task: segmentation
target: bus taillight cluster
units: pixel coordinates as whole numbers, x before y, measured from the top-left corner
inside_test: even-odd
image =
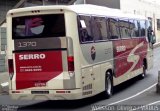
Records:
[[[68,71],[74,71],[74,57],[72,56],[68,56],[67,60],[68,58]]]

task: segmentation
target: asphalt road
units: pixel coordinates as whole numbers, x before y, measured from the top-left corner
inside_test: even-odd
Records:
[[[144,106],[149,105],[159,105],[160,103],[160,94],[157,94],[155,84],[157,83],[158,71],[159,69],[160,71],[160,47],[154,49],[154,66],[151,70],[147,72],[147,74],[146,78],[141,80],[138,77],[124,83],[116,87],[115,88],[114,95],[109,99],[103,99],[102,95],[101,94],[94,97],[89,98],[81,100],[69,101],[17,101],[13,100],[7,95],[1,95],[0,98],[0,103],[2,111],[6,111],[8,107],[8,111],[12,110],[25,111],[35,111],[33,110],[40,111],[88,111],[95,110],[99,107],[99,110],[110,111],[115,110],[117,109],[113,109],[118,106],[131,105],[137,105]],[[139,108],[135,108],[135,110],[140,111],[140,110],[139,106],[137,107]],[[160,107],[154,109],[156,110],[160,110]],[[121,108],[117,110],[121,111]],[[155,111],[154,110],[150,110],[153,111]]]

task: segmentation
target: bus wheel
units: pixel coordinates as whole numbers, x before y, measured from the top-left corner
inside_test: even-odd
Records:
[[[140,75],[141,79],[145,78],[146,76],[146,68],[144,64],[143,66],[143,73]]]
[[[107,72],[105,82],[105,91],[104,94],[106,99],[107,97],[107,99],[111,97],[113,93],[113,81],[112,76],[110,72]]]

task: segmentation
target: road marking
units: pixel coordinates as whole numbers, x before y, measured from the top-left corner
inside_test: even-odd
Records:
[[[160,101],[155,101],[155,102],[142,106],[134,109],[128,110],[131,111],[135,111],[146,107],[152,105],[159,103],[160,103]]]
[[[154,102],[147,105],[153,105],[159,103],[160,101],[156,101]]]
[[[115,104],[123,102],[133,98],[140,95],[141,94],[142,94],[147,91],[151,89],[152,88],[158,84],[156,83],[154,84],[142,91],[141,91],[136,94],[132,96],[119,101],[111,103],[106,106],[97,107],[92,109],[92,111],[96,110],[100,110],[106,108],[108,106],[115,105]],[[139,107],[136,109],[129,110],[132,111],[145,107],[146,106],[141,106],[143,107]],[[160,102],[159,100],[158,102],[154,102],[155,105],[156,103]],[[148,104],[150,105],[154,104],[152,103],[153,104]]]
[[[108,106],[118,104],[116,103],[120,103],[128,100],[138,96],[149,90],[158,84],[156,83],[152,85],[146,89],[142,91],[141,91],[134,95],[127,98],[123,99],[119,101],[108,104]]]

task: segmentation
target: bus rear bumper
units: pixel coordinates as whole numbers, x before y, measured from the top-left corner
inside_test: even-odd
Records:
[[[19,100],[71,100],[82,99],[82,90],[80,89],[77,89],[73,90],[62,90],[64,91],[60,90],[36,90],[32,91],[34,90],[23,90],[19,91],[19,90],[16,91],[10,90],[10,92],[9,92],[12,99]]]

